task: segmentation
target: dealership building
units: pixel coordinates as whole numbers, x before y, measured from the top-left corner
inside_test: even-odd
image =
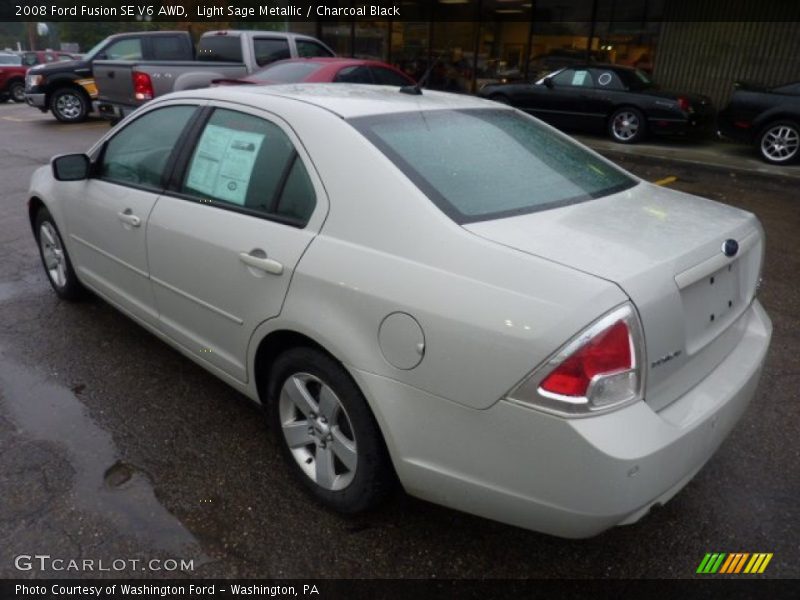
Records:
[[[289,24],[289,29],[319,37],[341,55],[384,60],[419,78],[432,63],[430,87],[472,93],[488,82],[521,78],[534,79],[549,70],[587,60],[634,66],[651,73],[661,87],[709,95],[718,107],[729,99],[735,80],[773,85],[800,80],[800,1],[794,0],[556,0],[419,0],[397,2],[403,19],[382,19],[346,18]],[[339,6],[354,7],[363,3],[340,1]]]

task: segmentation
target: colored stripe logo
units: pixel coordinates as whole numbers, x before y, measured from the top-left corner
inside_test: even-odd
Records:
[[[696,573],[701,574],[757,574],[764,573],[767,566],[773,557],[773,553],[707,553],[702,560],[697,569]]]

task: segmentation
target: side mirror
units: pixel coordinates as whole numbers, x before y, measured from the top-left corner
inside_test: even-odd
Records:
[[[107,54],[104,52],[100,52],[94,56],[94,60],[106,60],[107,58]]]
[[[70,154],[55,157],[51,162],[54,176],[57,181],[79,181],[89,178],[90,164],[89,157],[85,154]]]
[[[552,89],[554,86],[554,84],[551,77],[548,77],[544,79],[544,85],[549,88]]]

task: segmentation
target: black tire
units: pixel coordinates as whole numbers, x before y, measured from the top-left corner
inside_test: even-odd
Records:
[[[800,156],[800,126],[797,122],[785,119],[772,122],[765,126],[759,133],[756,144],[757,149],[762,159],[769,164],[782,165],[790,164],[797,161]]]
[[[488,98],[491,100],[502,104],[509,105],[511,104],[510,98],[504,94],[498,93],[497,94],[493,94]]]
[[[24,81],[16,80],[9,84],[8,92],[10,97],[14,102],[19,103],[25,103],[25,86]]]
[[[280,355],[272,365],[269,377],[267,407],[269,419],[282,453],[291,470],[305,488],[321,503],[341,513],[355,514],[372,508],[382,501],[394,486],[394,473],[381,433],[365,399],[355,383],[341,365],[321,351],[307,347],[296,347]],[[299,463],[304,462],[309,470],[319,473],[319,463],[313,461],[321,457],[320,441],[312,441],[307,445],[295,445],[295,450],[290,449],[284,429],[285,424],[294,423],[309,424],[313,421],[296,409],[295,414],[296,421],[286,417],[286,406],[293,406],[287,394],[281,401],[281,393],[285,383],[291,385],[299,377],[312,377],[334,392],[347,419],[348,433],[352,436],[357,460],[353,475],[348,484],[341,489],[326,489],[302,469]],[[297,457],[294,452],[307,454],[308,458]],[[329,453],[335,449],[331,441]],[[334,430],[336,423],[332,423],[329,429]],[[317,414],[319,418],[324,411],[320,409]],[[309,382],[309,389],[313,391],[313,384]],[[345,466],[340,462],[339,467],[344,470]]]
[[[51,95],[49,107],[55,118],[64,123],[76,123],[84,121],[87,117],[90,107],[90,102],[88,97],[84,92],[72,87],[65,87],[57,90]]]
[[[85,289],[79,281],[76,275],[59,230],[49,212],[46,208],[39,208],[34,223],[34,233],[45,273],[56,294],[62,299],[69,301],[76,301],[82,299],[85,295]],[[42,228],[47,226],[50,234],[55,236],[62,254],[64,281],[58,281],[58,277],[53,274],[52,270],[48,268],[48,259],[45,255],[45,246],[50,245]],[[45,242],[41,241],[44,236]]]
[[[621,107],[613,112],[607,123],[607,128],[610,138],[617,143],[632,144],[642,141],[647,136],[647,126],[645,116],[640,110],[633,107]]]

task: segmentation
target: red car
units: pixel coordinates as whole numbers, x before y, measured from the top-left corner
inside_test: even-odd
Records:
[[[61,51],[43,50],[36,51],[26,51],[21,54],[22,64],[26,66],[33,66],[38,64],[42,64],[61,61],[68,61],[78,59],[77,55]]]
[[[406,74],[392,66],[380,61],[329,57],[313,57],[282,60],[271,64],[241,79],[231,79],[215,80],[219,84],[274,84],[319,82],[339,82],[397,86],[415,85],[415,81]]]
[[[2,53],[0,56],[0,103],[8,102],[9,97],[16,102],[24,102],[25,82],[25,78],[28,67],[21,64],[21,58],[15,54]]]

